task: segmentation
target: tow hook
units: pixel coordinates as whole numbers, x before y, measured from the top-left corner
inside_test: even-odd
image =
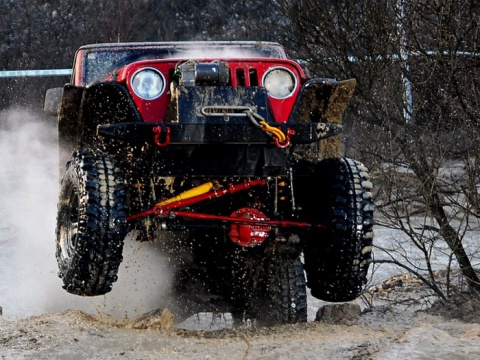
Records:
[[[295,130],[288,128],[287,133],[285,136],[285,140],[282,142],[280,141],[278,137],[274,136],[273,138],[274,142],[277,147],[282,149],[287,148],[290,144],[290,136],[292,136],[295,134]]]
[[[250,109],[246,109],[245,112],[246,115],[253,125],[259,128],[272,138],[275,144],[279,148],[284,149],[291,145],[290,135],[291,136],[295,135],[295,130],[291,129],[287,129],[287,134],[284,134],[281,128],[276,128],[269,125],[263,117]]]
[[[162,143],[160,140],[160,138],[162,131],[162,127],[160,126],[156,126],[152,128],[152,129],[155,134],[154,137],[154,141],[157,146],[162,147],[166,147],[170,142],[170,131],[171,131],[170,127],[166,127],[165,132],[165,139]]]

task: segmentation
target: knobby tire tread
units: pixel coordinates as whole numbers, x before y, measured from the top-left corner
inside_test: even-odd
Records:
[[[339,302],[354,300],[360,295],[367,280],[368,267],[371,261],[371,249],[373,238],[373,206],[370,181],[366,168],[359,162],[345,158],[324,159],[317,169],[318,184],[320,184],[320,196],[315,199],[316,207],[312,211],[318,213],[321,219],[326,219],[327,231],[313,231],[307,240],[305,255],[305,265],[309,287],[313,296],[325,301]]]
[[[306,283],[303,268],[303,264],[300,259],[287,255],[275,253],[273,254],[267,253],[263,259],[263,263],[258,272],[257,286],[253,290],[249,310],[246,312],[261,325],[270,326],[280,324],[292,324],[307,321],[307,304]]]
[[[122,260],[123,240],[128,230],[126,222],[126,196],[125,185],[121,171],[110,156],[99,151],[82,150],[74,153],[72,159],[69,163],[62,183],[57,224],[57,259],[59,266],[59,275],[64,283],[64,287],[68,292],[79,295],[90,296],[102,295],[110,291],[113,283],[117,280],[117,272]],[[60,237],[62,233],[62,226],[65,226],[65,204],[68,199],[75,191],[78,196],[78,227],[74,249],[67,260],[62,254],[60,246]]]

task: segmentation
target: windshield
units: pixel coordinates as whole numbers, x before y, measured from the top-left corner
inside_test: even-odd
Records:
[[[224,58],[285,58],[279,49],[271,46],[235,46],[229,45],[221,46],[217,45],[215,46],[189,46],[153,47],[108,47],[94,49],[86,51],[84,67],[84,83],[88,84],[95,81],[101,81],[109,74],[122,67],[130,63],[143,60],[176,58],[181,59]]]
[[[132,50],[114,50],[116,51],[110,50],[98,51],[91,51],[87,53],[85,61],[85,83],[89,83],[101,80],[114,71],[130,63],[137,61],[155,59],[163,59],[169,57],[169,52],[164,50],[142,50],[138,49]]]

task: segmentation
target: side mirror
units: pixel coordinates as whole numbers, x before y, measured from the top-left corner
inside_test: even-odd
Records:
[[[47,90],[45,96],[44,109],[44,113],[49,116],[57,116],[59,112],[60,107],[63,94],[63,87],[58,87],[60,88],[52,88]]]

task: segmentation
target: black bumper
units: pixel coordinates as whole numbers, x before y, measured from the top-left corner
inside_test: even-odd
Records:
[[[208,124],[150,123],[131,122],[117,124],[99,125],[97,129],[98,135],[106,138],[115,139],[137,144],[146,143],[154,143],[154,137],[156,133],[153,129],[160,127],[160,141],[165,141],[164,137],[169,133],[169,144],[273,144],[273,139],[261,129],[249,123],[245,124]],[[286,134],[289,129],[295,132],[290,138],[292,144],[304,144],[316,142],[322,139],[336,135],[341,132],[341,125],[325,123],[270,123],[271,126],[278,127]]]

